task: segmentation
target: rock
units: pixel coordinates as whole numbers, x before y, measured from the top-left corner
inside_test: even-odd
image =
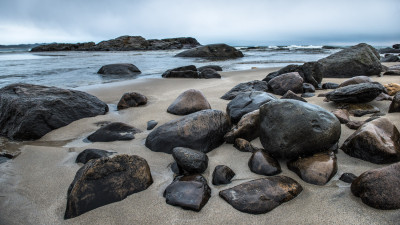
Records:
[[[360,197],[363,202],[368,205],[375,208],[388,210],[393,209],[400,209],[400,163],[396,163],[382,168],[370,170],[361,174],[358,178],[354,180],[351,186],[351,191],[356,197]]]
[[[366,76],[356,76],[346,80],[339,85],[339,89],[341,87],[343,87],[356,84],[365,83],[371,83],[373,82],[372,79]]]
[[[272,101],[263,105],[260,109],[260,141],[266,151],[276,158],[286,158],[288,159],[297,158],[304,155],[312,155],[319,152],[325,151],[335,144],[339,140],[341,132],[341,126],[339,120],[331,113],[321,107],[295,100],[280,100]]]
[[[109,142],[123,140],[130,140],[134,139],[134,134],[142,132],[142,131],[138,129],[123,123],[118,122],[114,122],[104,126],[99,129],[89,136],[88,137],[87,139],[92,142]]]
[[[217,110],[203,110],[198,112],[193,113],[159,126],[155,129],[147,136],[145,144],[150,150],[157,152],[163,152],[171,154],[174,147],[185,147],[197,150],[206,153],[221,145],[224,141],[223,136],[229,131],[230,127],[229,119],[225,113]]]
[[[191,65],[187,66],[179,67],[165,71],[162,75],[163,78],[199,78],[199,75],[197,69],[194,65]]]
[[[125,199],[129,195],[142,191],[148,188],[153,182],[149,167],[146,160],[138,156],[132,155],[117,155],[111,159],[107,157],[89,161],[82,167],[78,171],[73,181],[68,189],[67,198],[67,204],[64,219],[76,217],[95,208]]]
[[[75,162],[77,163],[81,163],[86,164],[89,160],[94,159],[102,158],[103,157],[107,157],[113,154],[113,152],[97,149],[86,149],[80,153],[79,154],[77,157]]]
[[[348,110],[344,109],[338,109],[332,112],[339,120],[341,124],[345,124],[349,122],[350,120],[350,112],[349,114]]]
[[[179,49],[186,49],[196,47],[200,45],[200,44],[196,39],[189,37],[181,37],[179,38],[168,38],[159,40],[157,39],[152,39],[148,40],[149,44],[149,45],[146,50],[158,50]]]
[[[184,175],[185,171],[178,165],[176,161],[175,162],[171,164],[171,169],[175,174],[180,175]]]
[[[147,122],[147,130],[152,130],[156,125],[157,127],[158,122],[154,120],[151,120]]]
[[[251,141],[259,137],[259,131],[260,131],[259,127],[260,121],[259,115],[259,111],[258,109],[256,110],[248,113],[243,116],[240,120],[237,125],[234,125],[228,133],[224,136],[224,140],[228,143],[232,143],[238,138],[242,138],[248,141]]]
[[[139,93],[135,92],[131,92],[127,93],[124,93],[117,105],[117,109],[119,110],[124,109],[131,107],[136,107],[140,105],[144,105],[147,104],[147,97]]]
[[[212,45],[207,45],[194,48],[184,51],[176,55],[176,57],[198,57],[216,59],[234,58],[243,57],[243,53],[235,48],[227,45],[225,44],[210,44]]]
[[[259,150],[255,152],[254,151],[248,162],[248,165],[251,171],[257,174],[269,176],[277,175],[278,174],[282,171],[278,161],[268,154],[260,150]]]
[[[350,129],[356,130],[360,127],[366,123],[363,121],[350,121],[346,123],[346,126]]]
[[[170,106],[168,107],[167,112],[177,115],[185,115],[202,110],[208,109],[212,109],[209,103],[206,98],[201,91],[193,89],[189,89],[178,96]]]
[[[293,73],[288,73],[280,75],[272,79],[268,82],[268,89],[274,93],[274,94],[283,95],[289,90],[293,91],[295,93],[302,93],[303,91],[303,77],[302,79],[298,72],[291,72]]]
[[[344,103],[341,103],[337,104],[337,107],[341,109],[345,109],[351,114],[357,117],[360,117],[367,114],[378,113],[380,112],[380,109],[376,107],[369,104],[363,104],[365,103],[358,104]]]
[[[232,123],[236,123],[239,122],[243,115],[258,109],[260,108],[260,106],[272,100],[273,100],[277,99],[272,95],[268,93],[256,91],[251,91],[253,92],[245,92],[241,93],[228,103],[227,108],[227,113],[229,116]]]
[[[305,99],[297,95],[293,92],[290,90],[289,90],[280,98],[283,99],[291,99],[300,101],[307,102]]]
[[[172,152],[172,155],[175,160],[180,167],[186,171],[191,174],[202,173],[207,169],[208,165],[208,158],[206,154],[202,152],[195,150],[187,148],[177,147],[175,147]]]
[[[389,55],[385,55],[382,59],[381,57],[381,62],[400,62],[400,58],[397,56],[393,54],[387,54]]]
[[[245,152],[255,152],[261,150],[263,150],[254,146],[248,141],[244,139],[240,138],[236,138],[234,143],[234,147],[240,151]]]
[[[273,176],[246,182],[236,186],[219,192],[219,196],[229,203],[232,206],[239,211],[252,214],[258,214],[267,213],[283,203],[291,200],[301,193],[303,189],[301,185],[291,178],[284,176]]]
[[[309,98],[315,96],[315,94],[313,93],[304,93],[300,96],[303,98]]]
[[[288,168],[293,171],[303,180],[308,183],[319,185],[324,185],[336,174],[337,170],[337,159],[334,153],[333,152],[329,153],[318,153],[312,156],[304,158],[300,158],[296,160],[290,161],[287,164]]]
[[[329,82],[327,83],[322,84],[322,88],[325,89],[335,89],[339,87],[339,84]]]
[[[56,88],[37,85],[17,83],[6,86],[0,89],[0,104],[2,111],[0,115],[0,134],[11,139],[18,140],[29,140],[38,139],[47,133],[55,129],[65,126],[74,121],[87,117],[93,117],[99,115],[103,115],[108,112],[108,108],[107,104],[101,101],[96,97],[81,91]]]
[[[389,113],[400,112],[400,92],[396,92],[398,93],[394,96],[392,103],[390,105],[388,113],[389,111]]]
[[[212,182],[213,185],[220,185],[227,184],[231,183],[231,179],[235,176],[234,170],[233,172],[232,169],[227,166],[223,165],[219,165],[217,166],[216,166],[213,172],[212,177],[213,177]]]
[[[395,49],[400,49],[400,44],[394,44],[392,47]]]
[[[218,78],[218,79],[222,77],[221,76],[216,70],[209,68],[205,68],[207,69],[203,69],[199,74],[199,78],[207,79]]]
[[[222,67],[217,65],[207,65],[205,66],[200,67],[199,66],[198,71],[201,72],[206,69],[212,69],[216,71],[223,71]]]
[[[386,101],[384,100],[392,101],[393,99],[393,97],[387,94],[383,93],[381,93],[377,98],[376,96],[375,101]]]
[[[31,52],[35,52],[54,51],[87,51],[92,49],[95,45],[95,43],[93,42],[86,42],[84,43],[71,44],[67,43],[57,43],[41,45],[35,47],[30,50]]]
[[[398,70],[389,70],[385,72],[384,71],[383,75],[393,75],[397,76],[400,75],[400,71]]]
[[[400,49],[396,49],[388,47],[386,48],[379,49],[379,53],[381,54],[394,53],[400,53]]]
[[[164,193],[164,197],[166,198],[166,203],[175,206],[179,206],[185,209],[196,211],[200,211],[208,201],[211,196],[211,190],[207,183],[207,180],[203,176],[199,175],[190,175],[188,176],[180,176],[176,177],[172,183],[167,187]]]
[[[341,148],[345,153],[353,157],[359,158],[367,161],[379,164],[396,162],[400,160],[400,134],[398,130],[388,119],[384,118],[379,118],[367,123],[363,125],[356,131],[346,139]]]
[[[362,103],[369,102],[375,99],[380,93],[384,92],[384,88],[381,84],[377,83],[363,83],[359,84],[351,85],[335,89],[335,90],[326,94],[326,96],[327,100],[332,101],[339,103]]]
[[[149,45],[149,43],[147,40],[140,36],[129,36],[125,35],[127,36],[121,36],[117,38],[105,41],[99,42],[96,46],[92,47],[97,51],[123,51],[142,50],[146,50]]]
[[[118,64],[109,64],[101,67],[97,73],[99,74],[110,75],[136,75],[141,73],[141,72],[135,65],[127,63],[120,63]]]
[[[303,83],[303,92],[306,93],[314,93],[315,91],[315,87],[312,85],[308,83]]]
[[[293,64],[286,66],[275,72],[272,72],[267,75],[262,81],[268,82],[274,78],[280,76],[280,75],[294,72],[298,72],[301,77],[300,73],[301,74],[303,74],[302,71],[302,70],[300,65],[296,65]],[[305,76],[301,76],[303,77]]]
[[[357,176],[351,173],[343,173],[339,179],[340,180],[344,182],[349,183],[351,184],[357,177]]]
[[[268,87],[267,82],[255,80],[248,82],[239,84],[234,87],[229,91],[222,96],[221,99],[227,100],[231,100],[233,99],[239,94],[243,92],[255,91],[266,92],[268,91]]]
[[[393,96],[400,91],[400,84],[394,83],[390,83],[383,86],[386,88],[387,92],[390,96]]]

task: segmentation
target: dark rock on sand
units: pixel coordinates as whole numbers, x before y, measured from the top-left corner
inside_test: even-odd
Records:
[[[219,196],[229,203],[232,206],[239,211],[252,214],[261,214],[269,212],[283,203],[291,200],[301,193],[303,189],[301,185],[291,178],[284,176],[273,176],[246,182],[236,186],[219,192]]]
[[[357,104],[347,103],[341,103],[337,104],[337,106],[338,108],[347,110],[349,113],[357,117],[360,117],[367,114],[378,113],[380,112],[380,109],[372,105],[364,103]]]
[[[175,162],[171,164],[171,169],[175,174],[180,175],[184,175],[185,172],[182,167],[178,165],[176,161]]]
[[[396,162],[400,160],[400,134],[398,130],[395,125],[385,118],[379,118],[367,123],[362,126],[356,131],[346,139],[341,148],[345,153],[353,157],[359,158],[367,161],[379,164]]]
[[[124,93],[117,105],[117,109],[119,110],[124,109],[131,107],[136,107],[138,106],[147,104],[147,97],[139,93],[135,92],[130,92],[128,93]]]
[[[384,86],[378,83],[363,83],[359,84],[351,85],[335,89],[335,90],[326,94],[326,96],[327,100],[332,101],[339,103],[343,102],[344,103],[362,103],[369,102],[375,99],[380,93],[384,92]]]
[[[363,202],[368,205],[375,208],[388,210],[393,209],[400,209],[400,163],[396,163],[382,168],[370,170],[361,174],[358,178],[354,180],[351,186],[351,191],[356,197],[360,197]]]
[[[350,112],[349,114],[348,110],[344,109],[338,109],[332,112],[339,120],[341,124],[345,124],[349,122],[350,120]]]
[[[189,89],[178,96],[170,106],[168,107],[167,112],[177,115],[185,115],[202,110],[209,109],[211,109],[211,107],[205,96],[204,96],[202,92],[194,89]]]
[[[187,66],[179,67],[165,71],[162,75],[163,78],[199,78],[198,72],[196,66],[192,65]]]
[[[308,92],[306,93],[302,93],[301,96],[303,98],[308,98],[316,96],[315,95],[315,93],[312,93]]]
[[[400,92],[396,92],[398,93],[394,96],[392,103],[390,105],[388,113],[389,111],[389,113],[400,112]]]
[[[216,71],[223,71],[222,67],[217,65],[207,65],[205,66],[204,66],[197,68],[199,72],[201,72],[206,69],[212,69]]]
[[[277,101],[272,101],[264,105],[260,109],[260,141],[266,151],[276,158],[296,158],[305,155],[310,155],[327,150],[339,140],[341,132],[341,126],[339,120],[331,113],[321,107],[295,100],[281,100]]]
[[[231,179],[235,176],[235,174],[233,170],[227,166],[223,165],[220,165],[216,166],[213,172],[212,177],[213,177],[212,182],[213,185],[220,185],[227,184],[231,183]]]
[[[257,174],[269,176],[277,175],[281,172],[281,168],[278,161],[271,156],[267,153],[260,150],[253,153],[248,162],[248,165],[251,171]]]
[[[203,176],[199,175],[190,175],[188,176],[180,176],[176,177],[172,183],[167,187],[164,193],[164,197],[166,198],[166,203],[175,206],[179,206],[185,209],[196,211],[200,211],[208,201],[211,196],[211,190],[207,183],[207,180]]]
[[[153,182],[149,167],[146,160],[138,156],[118,155],[112,158],[106,157],[90,161],[78,170],[74,179],[68,189],[67,198],[67,205],[64,218],[67,219],[75,217],[98,207],[125,199],[129,195],[142,191],[148,188]]]
[[[295,93],[303,93],[303,78],[296,72],[291,72],[293,73],[288,73],[280,75],[272,79],[268,82],[268,89],[274,93],[274,94],[283,95],[289,90],[293,91]]]
[[[334,153],[333,152],[329,153],[319,153],[309,157],[304,158],[300,158],[296,160],[290,161],[287,164],[288,168],[293,171],[303,180],[308,183],[319,185],[324,185],[336,174],[337,170],[337,159]]]
[[[218,78],[217,79],[221,78],[221,75],[215,70],[210,68],[206,68],[201,71],[199,71],[199,78],[206,79]]]
[[[351,173],[343,173],[339,179],[340,180],[344,182],[349,183],[351,184],[357,177],[357,176]]]
[[[109,142],[123,140],[130,140],[134,139],[134,134],[142,132],[142,131],[129,125],[122,123],[118,122],[114,122],[104,126],[99,129],[89,136],[88,135],[88,140],[92,142]]]
[[[112,64],[106,65],[101,67],[97,73],[99,74],[110,75],[136,75],[141,73],[141,72],[135,65],[127,63],[122,63],[118,64]]]
[[[184,51],[176,55],[178,57],[198,57],[216,59],[234,58],[243,57],[243,53],[235,48],[225,44],[210,44],[212,45],[207,45],[194,48]]]
[[[263,150],[259,148],[254,146],[248,141],[244,139],[240,138],[236,138],[234,143],[234,147],[240,151],[245,152],[255,152],[261,150]]]
[[[350,129],[356,130],[360,127],[366,123],[363,121],[350,121],[346,123],[346,126]]]
[[[312,85],[308,83],[303,83],[303,92],[306,93],[314,93],[315,91],[315,87]]]
[[[184,170],[191,174],[203,173],[207,168],[208,166],[208,158],[206,154],[202,152],[187,148],[177,147],[173,149],[172,154],[173,157],[179,166]]]
[[[154,120],[151,120],[147,122],[147,130],[152,130],[156,125],[157,127],[158,122]]]
[[[339,84],[334,83],[330,82],[328,82],[323,84],[322,83],[322,88],[325,89],[335,89],[339,87]]]
[[[232,143],[238,138],[242,138],[248,141],[251,141],[256,138],[259,137],[260,130],[259,126],[260,124],[259,111],[258,109],[256,110],[248,113],[243,116],[240,120],[237,125],[234,125],[231,129],[224,137],[225,141],[228,143]]]
[[[103,115],[108,112],[108,108],[107,104],[101,101],[96,97],[81,91],[56,88],[37,85],[17,83],[9,85],[0,89],[0,104],[2,111],[0,115],[0,134],[14,140],[30,140],[37,139],[41,137],[52,130],[65,126],[76,120],[87,117],[93,117],[99,115]]]
[[[389,70],[385,72],[384,71],[383,75],[390,75],[399,76],[400,74],[400,70]]]
[[[303,98],[295,94],[295,93],[290,90],[289,90],[280,98],[283,99],[291,99],[301,101],[306,102],[308,101]]]
[[[230,100],[234,99],[237,95],[243,92],[255,91],[266,92],[268,91],[268,87],[267,82],[263,81],[262,81],[255,80],[244,83],[241,83],[232,88],[231,90],[224,94],[221,98],[222,99],[226,100]]]
[[[381,57],[381,62],[399,62],[400,60],[400,58],[397,56],[393,54],[387,54],[389,55],[385,55],[382,59]]]
[[[103,157],[107,157],[113,154],[113,152],[105,151],[107,150],[95,149],[86,149],[80,153],[79,154],[77,157],[75,162],[77,163],[81,163],[86,164],[89,160],[94,159],[102,158]]]
[[[372,79],[366,76],[356,76],[346,80],[339,85],[339,89],[341,87],[343,87],[356,84],[365,83],[369,83],[373,82]]]
[[[181,118],[174,120],[157,127],[147,136],[145,144],[147,147],[153,151],[159,152],[172,153],[172,149],[176,147],[185,147],[197,150],[206,153],[221,145],[224,141],[223,136],[229,131],[230,127],[229,119],[225,113],[217,110],[203,110],[185,116]]]
[[[239,122],[243,115],[244,115],[260,108],[260,106],[272,100],[276,100],[276,98],[272,95],[268,93],[256,91],[251,91],[253,92],[244,92],[239,94],[232,100],[228,103],[227,108],[227,114],[228,114],[230,118],[232,123],[236,123]]]

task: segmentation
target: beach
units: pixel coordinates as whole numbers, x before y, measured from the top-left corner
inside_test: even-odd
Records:
[[[213,109],[225,111],[229,101],[219,99],[222,95],[239,83],[263,79],[269,73],[280,68],[269,68],[226,72],[221,72],[222,79],[169,79],[147,78],[76,88],[96,96],[109,105],[110,111],[105,115],[81,119],[61,128],[52,131],[36,141],[17,144],[21,151],[19,156],[0,165],[0,224],[395,224],[400,222],[400,210],[378,210],[366,205],[350,192],[350,184],[340,181],[339,177],[344,173],[353,173],[357,176],[368,170],[385,166],[372,163],[348,156],[340,149],[337,155],[338,163],[338,172],[325,186],[312,185],[303,181],[293,172],[288,170],[285,159],[280,161],[283,175],[293,178],[303,186],[303,192],[292,200],[283,204],[266,214],[254,215],[243,213],[234,208],[218,196],[219,191],[235,186],[244,182],[263,177],[251,172],[247,164],[252,153],[239,151],[230,144],[225,143],[207,154],[209,161],[208,168],[203,174],[212,190],[211,197],[208,202],[200,212],[186,210],[166,204],[163,194],[166,187],[172,182],[174,175],[169,166],[175,161],[171,155],[159,152],[154,152],[144,146],[144,142],[150,131],[146,130],[147,121],[156,120],[159,126],[180,116],[169,114],[166,110],[179,94],[189,89],[197,89],[203,93]],[[67,190],[81,165],[75,163],[76,156],[82,151],[89,148],[94,148],[114,151],[118,154],[139,155],[148,161],[154,182],[148,189],[131,195],[123,200],[97,208],[72,219],[64,220],[64,213],[66,208]],[[84,139],[95,131],[105,122],[121,122],[134,126],[144,132],[135,135],[135,139],[130,141],[101,142],[91,143]],[[139,92],[148,98],[147,105],[116,111],[117,104],[122,95],[127,92]],[[231,184],[218,186],[211,185],[212,173],[216,165],[228,165],[236,174]],[[391,101],[374,101],[369,104],[379,108],[390,121],[400,128],[400,113],[387,113]],[[309,103],[318,105],[330,111],[336,110],[335,103],[323,101],[325,97],[316,97],[321,93],[325,93],[331,90],[317,90],[315,96],[306,99]],[[400,83],[400,76],[370,76],[374,80],[382,84]],[[342,124],[342,131],[339,143],[339,147],[354,131]],[[346,78],[324,78],[322,82],[342,83]],[[366,120],[371,114],[360,117],[350,117],[355,120]],[[258,138],[250,142],[256,146],[262,147]],[[397,63],[386,63],[387,67]]]

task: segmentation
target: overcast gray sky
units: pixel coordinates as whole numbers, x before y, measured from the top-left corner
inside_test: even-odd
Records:
[[[389,45],[400,42],[400,0],[265,0],[157,0],[0,0],[0,44],[8,44],[46,42],[71,42],[100,41],[115,38],[122,35],[139,35],[148,39],[187,36],[195,37],[201,44],[218,43],[222,42],[234,45],[266,45],[289,44],[350,44],[362,42],[366,42],[377,45]]]

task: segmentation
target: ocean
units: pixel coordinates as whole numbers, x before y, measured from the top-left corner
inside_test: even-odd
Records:
[[[246,70],[254,68],[263,68],[282,67],[291,64],[300,64],[310,61],[315,61],[341,50],[340,48],[328,48],[321,46],[298,46],[293,45],[289,46],[247,47],[236,47],[244,53],[244,58],[214,61],[198,58],[187,58],[173,57],[178,53],[185,50],[130,51],[114,52],[96,52],[92,51],[84,52],[73,51],[57,52],[31,52],[26,48],[0,48],[0,87],[19,82],[66,88],[73,88],[133,79],[150,78],[161,78],[161,75],[164,71],[181,66],[194,65],[198,67],[206,65],[218,65],[222,67],[224,71]],[[109,76],[104,76],[96,73],[102,66],[114,63],[132,63],[140,69],[142,73],[136,76],[127,76],[123,77]]]

